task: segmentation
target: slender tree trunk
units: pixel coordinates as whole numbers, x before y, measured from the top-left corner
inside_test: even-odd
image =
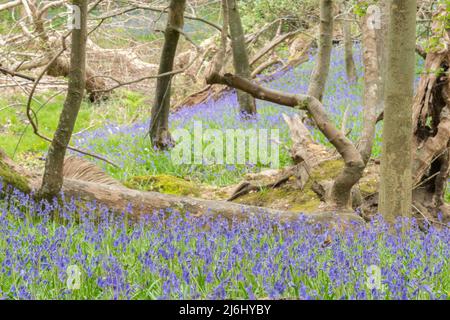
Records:
[[[158,78],[156,87],[155,100],[151,114],[151,122],[149,131],[152,145],[160,149],[166,149],[172,145],[173,141],[169,129],[169,117],[171,93],[171,82],[174,75],[168,75],[163,77]],[[168,12],[168,20],[165,32],[165,39],[160,60],[159,75],[173,71],[173,66],[180,34],[184,24],[184,15],[186,0],[171,0]]]
[[[223,24],[221,32],[221,43],[219,48],[213,60],[211,72],[207,74],[207,78],[210,73],[221,73],[225,66],[226,55],[227,49],[228,36],[229,14],[227,0],[222,0],[221,3],[222,17],[223,15],[222,22]]]
[[[246,50],[245,37],[238,9],[237,0],[227,0],[230,32],[232,48],[233,50],[233,63],[236,74],[243,78],[250,80],[252,78],[251,73],[248,55]],[[256,108],[255,99],[249,94],[243,91],[237,90],[237,94],[241,113],[245,115],[249,115],[256,114]]]
[[[378,5],[380,10],[380,21],[377,21],[375,26],[371,26],[372,22],[372,17],[364,16],[361,22],[363,51],[364,77],[364,99],[363,122],[363,130],[358,148],[366,165],[371,156],[376,126],[377,117],[384,108],[384,94],[386,66],[386,61],[387,51],[385,48],[385,39],[387,39],[388,15],[388,0],[381,0]]]
[[[369,27],[369,22],[366,16],[364,16],[361,23],[363,52],[364,78],[364,95],[363,99],[364,103],[363,114],[363,128],[358,148],[365,163],[367,164],[370,159],[372,153],[373,141],[375,136],[376,122],[378,114],[379,106],[383,99],[380,92],[382,85],[377,45],[380,34],[379,30]]]
[[[72,38],[68,92],[54,137],[49,149],[47,157],[40,195],[47,198],[55,196],[60,192],[63,182],[63,165],[67,147],[70,141],[73,130],[81,104],[85,88],[86,60],[87,22],[87,12],[88,0],[73,0],[72,3],[80,8],[81,23],[80,28],[72,30]]]
[[[312,96],[321,101],[322,101],[323,96],[329,71],[332,47],[333,29],[333,0],[320,0],[320,27],[319,50],[315,67],[311,76],[310,85],[308,91],[308,95]]]
[[[416,0],[392,0],[390,14],[389,32],[387,45],[388,51],[387,68],[385,92],[385,101],[381,174],[380,200],[379,209],[387,221],[394,221],[397,216],[410,216],[412,205],[412,108],[414,89],[415,53],[416,31]]]
[[[378,91],[377,113],[383,112],[384,108],[384,93],[386,81],[387,63],[387,56],[388,50],[386,50],[386,45],[388,37],[388,33],[389,19],[390,9],[389,4],[391,0],[380,0],[378,4],[380,11],[380,29],[373,29],[376,33],[377,43],[378,60],[380,77],[380,85]]]
[[[343,26],[344,41],[345,53],[345,58],[346,72],[347,78],[349,82],[353,83],[357,81],[357,73],[355,64],[353,56],[353,44],[351,28],[351,21],[348,20],[353,17],[349,14],[346,14],[342,22]]]

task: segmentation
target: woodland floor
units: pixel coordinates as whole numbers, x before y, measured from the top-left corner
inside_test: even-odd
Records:
[[[152,100],[144,95],[129,91],[121,91],[108,101],[95,105],[85,102],[78,118],[72,142],[75,146],[105,156],[118,165],[118,169],[101,162],[97,162],[107,173],[129,187],[144,190],[150,190],[181,195],[188,195],[209,199],[227,199],[235,187],[246,175],[269,169],[260,163],[244,165],[197,165],[193,164],[173,165],[168,152],[158,152],[151,149],[147,134],[149,110]],[[249,129],[278,129],[280,133],[280,168],[291,165],[289,150],[291,144],[288,128],[282,117],[282,113],[293,115],[294,111],[288,108],[261,101],[257,102],[259,116],[249,121],[242,121],[237,114],[236,94],[231,90],[216,101],[211,101],[180,109],[170,116],[171,131],[181,128],[193,131],[195,122],[201,122],[204,129]],[[357,140],[361,131],[362,117],[362,68],[359,48],[356,48],[355,59],[359,75],[359,82],[350,85],[346,80],[342,48],[336,48],[333,53],[329,79],[325,95],[324,103],[336,125],[341,127],[343,114],[349,107],[346,128],[351,131],[349,136],[353,141]],[[18,95],[0,98],[2,105],[12,105],[1,109],[2,115],[0,122],[0,137],[4,150],[18,162],[35,170],[42,170],[47,143],[34,135],[20,106],[26,97]],[[237,202],[286,210],[313,211],[319,201],[313,192],[306,191],[300,200],[293,194],[298,191],[288,183],[279,190],[248,195]],[[309,61],[268,83],[270,87],[293,93],[306,92],[308,85],[308,80],[314,64],[314,56]],[[58,113],[65,96],[61,94],[38,112],[40,130],[47,135],[52,133],[58,121]],[[365,196],[377,190],[376,166],[370,166],[359,186]],[[377,128],[373,158],[380,157],[381,141],[381,123]],[[315,140],[331,148],[325,137],[316,129],[310,128]],[[336,162],[335,168],[320,170],[315,173],[332,178],[340,167]],[[52,92],[38,96],[38,100],[44,101],[55,93]],[[417,78],[419,78],[423,61],[418,59]],[[450,202],[450,191],[447,191],[446,200]]]
[[[126,220],[109,218],[107,211],[92,204],[78,206],[73,202],[38,204],[27,195],[15,194],[0,201],[0,298],[18,299],[133,299],[181,298],[188,299],[264,299],[268,298],[311,299],[448,299],[450,295],[449,256],[450,233],[448,227],[441,230],[432,228],[424,233],[414,227],[406,234],[400,234],[400,224],[395,225],[397,233],[387,233],[387,226],[376,220],[366,227],[343,234],[323,233],[301,221],[286,226],[259,218],[229,228],[228,221],[211,221],[206,218],[190,219],[173,213],[167,221],[156,215],[138,225],[130,226]],[[118,164],[117,168],[97,162],[107,173],[127,186],[139,189],[214,199],[226,199],[245,175],[268,169],[262,165],[174,165],[170,160],[170,153],[153,151],[146,135],[151,98],[131,91],[121,91],[98,106],[84,101],[72,141],[74,145],[105,156]],[[280,113],[293,114],[291,109],[258,101],[258,117],[244,123],[237,115],[236,96],[231,92],[218,99],[180,110],[170,116],[171,130],[182,128],[193,130],[194,121],[202,121],[203,128],[276,128],[280,130],[280,167],[291,164],[289,131]],[[35,170],[42,170],[47,144],[34,136],[22,109],[25,96],[18,94],[0,97],[0,144],[14,160]],[[341,125],[343,112],[350,106],[347,128],[351,129],[350,138],[356,142],[361,130],[362,80],[351,86],[346,82],[342,48],[337,48],[334,52],[324,103],[336,124]],[[236,200],[240,202],[300,212],[314,209],[318,202],[316,196],[306,190],[302,196],[289,182],[281,188],[252,193]],[[271,87],[291,92],[306,92],[314,60],[312,56],[310,61],[271,82]],[[65,94],[61,94],[38,113],[40,130],[48,136],[54,131]],[[363,193],[369,194],[377,189],[376,164],[368,167],[360,186]],[[81,269],[81,289],[67,290],[68,267],[73,265]],[[381,279],[379,288],[373,289],[368,285],[370,265],[380,269]],[[312,173],[332,177],[340,166],[340,162],[332,162]],[[378,127],[373,155],[376,159],[380,154],[380,127]],[[362,74],[360,51],[356,50],[355,58],[360,78]],[[330,146],[317,130],[310,130],[317,141]],[[43,102],[54,93],[38,94],[37,99]],[[101,214],[99,220],[92,219],[94,212]],[[421,60],[417,67],[418,78],[421,68]],[[450,193],[446,197],[450,203]]]

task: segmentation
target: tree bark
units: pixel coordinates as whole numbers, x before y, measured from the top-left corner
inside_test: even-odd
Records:
[[[316,64],[310,79],[310,84],[308,90],[308,95],[314,97],[320,101],[322,101],[323,96],[328,76],[331,58],[333,34],[333,0],[320,0],[320,28],[319,49]]]
[[[149,131],[150,136],[153,146],[163,150],[173,145],[173,140],[169,131],[169,119],[171,92],[171,84],[173,75],[168,75],[157,79],[155,95],[155,100],[151,114],[151,121]],[[160,60],[159,74],[164,74],[173,70],[175,56],[180,35],[180,30],[183,30],[184,20],[184,15],[186,0],[171,0],[168,12],[168,20],[165,32],[165,39]]]
[[[251,74],[250,65],[245,42],[245,36],[236,0],[227,0],[230,34],[233,53],[233,63],[236,74],[246,79],[251,79]],[[237,95],[239,103],[240,111],[244,116],[256,114],[256,108],[255,99],[249,94],[243,91],[237,90]]]
[[[87,0],[74,0],[72,3],[80,8],[80,29],[73,29],[72,34],[71,54],[68,92],[53,140],[49,148],[48,155],[46,160],[44,176],[42,182],[42,186],[40,190],[40,195],[44,197],[51,197],[55,196],[60,192],[63,182],[63,165],[66,152],[73,130],[81,104],[85,88],[86,66],[87,17]]]
[[[375,136],[375,132],[379,107],[383,98],[380,92],[382,84],[379,64],[377,44],[380,35],[377,29],[368,27],[368,19],[364,16],[362,23],[363,64],[364,66],[364,95],[363,99],[364,103],[363,114],[363,128],[358,149],[360,152],[364,162],[367,164],[371,156],[372,152],[373,141]]]
[[[413,150],[414,154],[412,172],[413,172],[414,200],[415,207],[420,202],[422,212],[427,212],[431,217],[436,218],[440,211],[449,213],[444,208],[444,196],[448,181],[450,161],[450,85],[448,72],[450,65],[450,28],[448,24],[448,6],[442,5],[433,16],[433,29],[437,31],[432,37],[438,37],[436,43],[447,43],[442,47],[430,47],[426,56],[424,70],[430,70],[426,74],[422,75],[413,104]]]
[[[15,0],[13,1],[8,1],[7,3],[3,4],[0,5],[0,11],[1,11],[13,8],[18,6],[21,5],[21,0]]]
[[[380,77],[380,85],[378,90],[378,94],[377,113],[380,114],[384,109],[384,92],[386,83],[387,65],[387,51],[386,45],[388,37],[389,18],[390,12],[390,0],[380,0],[378,4],[381,14],[380,29],[374,29],[376,35],[377,47],[377,52]]]
[[[342,22],[343,26],[344,41],[345,53],[345,60],[346,72],[347,78],[350,83],[353,83],[357,81],[357,73],[355,63],[353,57],[353,43],[351,25],[351,21],[348,20],[352,17],[350,14],[347,14]]]
[[[384,216],[386,220],[392,222],[399,216],[407,217],[411,215],[412,205],[412,118],[412,111],[411,104],[413,100],[414,88],[415,62],[416,28],[416,0],[392,0],[390,10],[390,18],[387,48],[388,52],[385,97],[383,139],[381,170],[381,177],[379,210]]]

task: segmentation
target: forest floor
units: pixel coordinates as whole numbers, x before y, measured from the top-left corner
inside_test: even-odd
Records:
[[[160,152],[152,149],[147,135],[152,99],[139,93],[124,90],[115,93],[112,98],[99,104],[83,103],[75,128],[72,144],[84,150],[105,156],[119,166],[116,168],[100,161],[96,161],[108,174],[130,187],[145,190],[149,190],[184,195],[194,195],[206,198],[226,198],[245,175],[259,172],[270,168],[258,161],[256,164],[173,164],[170,152]],[[258,116],[249,121],[243,120],[238,116],[235,91],[228,91],[216,101],[210,100],[200,104],[179,109],[170,116],[171,131],[185,129],[192,133],[195,125],[201,124],[203,130],[212,129],[262,129],[279,129],[279,167],[283,168],[292,163],[289,151],[291,143],[289,130],[282,117],[282,113],[290,115],[296,113],[292,109],[257,100]],[[363,93],[361,56],[357,47],[355,58],[359,76],[358,83],[351,84],[346,81],[343,48],[336,48],[333,53],[329,78],[325,94],[324,104],[336,125],[341,128],[343,115],[347,112],[346,128],[352,141],[357,141],[361,132],[362,118],[362,99]],[[0,96],[1,105],[10,105],[1,109],[0,136],[4,150],[17,161],[36,170],[42,170],[46,151],[48,147],[47,142],[34,135],[22,109],[26,96],[22,95],[11,95],[7,97]],[[306,92],[310,74],[314,65],[314,56],[309,61],[268,83],[269,87],[293,93]],[[64,94],[59,94],[44,107],[37,110],[40,131],[48,136],[55,131],[60,109],[64,100]],[[378,159],[381,149],[381,122],[377,127],[373,156]],[[314,128],[310,128],[314,138],[328,147],[332,147],[320,131]],[[45,101],[55,92],[49,92],[36,97],[35,106]],[[423,61],[418,58],[417,78],[419,78]],[[446,200],[450,202],[450,190],[447,190]],[[371,186],[370,190],[377,186]]]
[[[396,232],[389,233],[385,224],[375,219],[369,226],[342,234],[334,233],[323,234],[300,220],[287,226],[261,216],[229,228],[224,220],[190,219],[172,212],[168,222],[156,214],[137,225],[132,225],[124,218],[112,219],[104,209],[92,204],[80,207],[68,200],[63,203],[36,203],[28,196],[17,193],[0,201],[0,298],[45,299],[96,299],[216,298],[371,299],[448,299],[450,295],[450,231],[446,228],[439,230],[432,228],[426,234],[414,227],[406,234],[400,234],[400,223],[396,225]],[[152,98],[129,91],[121,91],[97,106],[84,101],[72,140],[73,145],[104,156],[118,164],[117,168],[97,162],[108,174],[130,187],[176,194],[222,199],[227,198],[232,190],[246,175],[270,169],[262,163],[233,165],[173,164],[170,153],[152,150],[147,134]],[[171,132],[184,128],[192,133],[200,121],[203,129],[279,129],[280,168],[291,164],[289,130],[281,115],[295,113],[292,109],[258,101],[258,117],[244,122],[237,114],[237,103],[235,93],[230,91],[220,99],[181,109],[170,116]],[[17,161],[36,170],[42,170],[47,144],[34,135],[27,123],[23,108],[26,97],[22,95],[0,96],[0,137],[2,148]],[[362,91],[362,67],[359,53],[355,55],[360,80],[354,84],[347,84],[342,49],[338,48],[334,52],[324,102],[334,122],[340,127],[346,109],[348,114],[346,128],[351,130],[349,137],[356,142],[361,131]],[[269,83],[270,87],[290,92],[306,92],[314,61],[313,57],[308,62]],[[38,112],[39,130],[49,136],[54,132],[65,94],[61,94]],[[66,281],[74,276],[68,273],[68,266],[75,266],[81,275],[80,290],[69,290]],[[373,152],[375,158],[380,156],[381,134],[379,125]],[[310,127],[315,140],[330,146],[321,133]],[[46,101],[54,92],[36,96],[40,102]],[[292,194],[278,193],[277,198],[289,198]],[[370,273],[379,270],[379,282]],[[416,68],[419,77],[421,61]],[[264,201],[273,201],[274,197],[267,197]]]

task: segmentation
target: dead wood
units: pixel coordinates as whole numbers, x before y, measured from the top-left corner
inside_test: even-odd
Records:
[[[241,220],[257,215],[266,215],[277,219],[281,222],[293,222],[300,218],[299,213],[238,204],[224,201],[198,199],[153,192],[145,192],[134,190],[119,185],[98,183],[104,181],[105,176],[97,175],[95,179],[91,178],[89,182],[65,177],[62,189],[66,198],[72,198],[77,201],[88,202],[95,202],[111,209],[113,213],[120,215],[124,212],[129,213],[129,219],[137,220],[153,213],[168,210],[177,210],[183,213],[189,212],[192,216],[197,217],[205,215],[213,217],[224,217],[230,221]],[[350,223],[356,223],[360,224],[364,221],[358,216],[350,212],[339,214],[329,211],[306,214],[306,221],[313,223],[329,224]],[[25,178],[30,188],[34,189],[40,185],[40,176],[32,173],[13,162],[4,153],[0,151],[0,159],[8,168],[13,173]],[[80,174],[72,173],[72,177],[86,178],[86,172]],[[99,172],[92,166],[88,166],[92,172]],[[75,164],[70,161],[68,163]]]
[[[273,72],[258,79],[259,83],[264,83],[273,80],[275,76],[280,76],[305,62],[309,61],[309,52],[314,41],[311,37],[302,35],[300,35],[293,40],[290,46],[290,50],[291,54],[287,62],[283,64]],[[208,84],[206,86],[184,98],[182,101],[172,108],[172,112],[176,111],[183,107],[188,107],[202,103],[209,99],[217,100],[227,92],[230,90],[227,86],[216,84],[212,85]],[[293,36],[290,34],[286,37],[279,36],[281,37],[276,40],[283,39],[283,41],[275,41],[264,49],[251,58],[251,62],[255,63],[284,41],[288,40]],[[252,77],[255,78],[260,75],[266,70],[276,64],[282,59],[276,56],[263,63],[255,68],[252,73]],[[264,51],[264,55],[260,54]]]

